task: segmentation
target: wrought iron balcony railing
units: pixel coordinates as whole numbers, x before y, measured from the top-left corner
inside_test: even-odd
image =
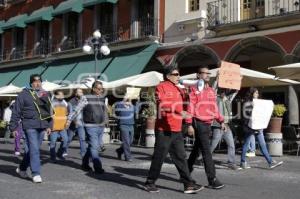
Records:
[[[66,36],[60,40],[42,39],[36,43],[32,49],[25,49],[25,47],[20,46],[9,49],[4,49],[2,54],[0,56],[0,62],[12,60],[16,60],[26,58],[32,58],[38,56],[48,55],[49,54],[62,52],[68,50],[76,49],[81,48],[85,41],[81,39],[74,39],[74,35],[73,37]],[[124,41],[128,41],[134,39],[142,39],[151,36],[157,36],[157,28],[158,22],[152,18],[148,18],[142,19],[129,23],[125,24],[120,24],[108,26],[104,26],[100,27],[102,35],[108,43],[115,43]],[[85,39],[91,35],[84,35]]]
[[[208,27],[211,28],[222,25],[227,24],[235,23],[239,23],[255,19],[277,16],[289,15],[293,14],[300,13],[300,0],[216,0],[207,4]]]

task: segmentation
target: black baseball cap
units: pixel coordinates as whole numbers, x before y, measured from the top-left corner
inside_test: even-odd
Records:
[[[30,77],[30,84],[31,84],[35,81],[41,81],[42,83],[42,80],[41,75],[37,74],[32,74]]]

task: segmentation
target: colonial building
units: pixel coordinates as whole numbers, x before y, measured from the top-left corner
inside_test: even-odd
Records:
[[[25,86],[30,74],[35,73],[39,73],[49,81],[70,81],[68,82],[80,81],[79,77],[83,74],[95,72],[107,75],[107,81],[110,81],[137,74],[142,72],[153,56],[158,46],[159,41],[163,33],[163,23],[160,19],[164,16],[164,6],[163,1],[155,0],[68,0],[64,1],[60,0],[2,0],[0,5],[0,86],[11,84],[18,86]],[[109,45],[112,53],[108,56],[98,57],[96,71],[94,69],[94,56],[83,53],[82,47],[87,40],[97,28],[101,31],[102,36]]]

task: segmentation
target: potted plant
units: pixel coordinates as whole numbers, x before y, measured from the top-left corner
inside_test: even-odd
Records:
[[[272,116],[269,123],[268,128],[268,132],[271,133],[281,133],[282,122],[282,118],[284,114],[286,111],[286,106],[285,108],[284,104],[276,104],[274,107]]]

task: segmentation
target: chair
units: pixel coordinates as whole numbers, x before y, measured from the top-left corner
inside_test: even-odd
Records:
[[[284,142],[288,145],[289,149],[289,153],[291,151],[290,146],[296,143],[297,145],[297,156],[299,155],[300,145],[300,139],[299,135],[298,135],[295,127],[293,126],[283,126],[282,128],[283,138]]]

